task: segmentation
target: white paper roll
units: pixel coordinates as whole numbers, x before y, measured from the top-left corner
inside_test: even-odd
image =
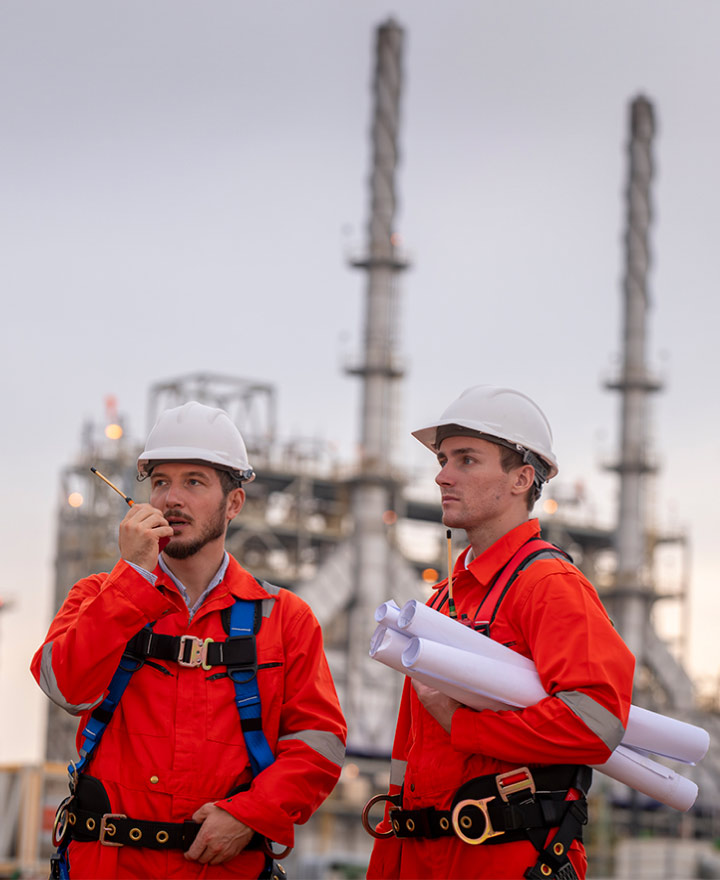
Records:
[[[700,727],[632,705],[630,711],[626,731],[622,741],[623,745],[690,764],[694,764],[702,760],[707,753],[710,741],[709,733]]]
[[[410,600],[401,608],[397,623],[397,629],[406,634],[475,653],[491,659],[496,659],[526,669],[535,669],[533,662],[529,659],[493,640],[476,632],[470,627],[456,621],[416,600]]]
[[[698,786],[692,781],[646,756],[620,745],[614,751],[606,763],[593,767],[608,776],[631,787],[644,794],[677,810],[686,811],[691,807],[697,798]]]
[[[495,698],[517,706],[536,703],[546,695],[533,662],[507,647],[414,600],[403,605],[397,620],[396,629],[429,642],[472,653],[484,659],[500,662],[519,669],[511,675],[494,667],[479,668],[473,663],[462,674],[471,678],[458,678],[446,670],[454,671],[461,662],[468,667],[468,658],[444,657],[432,648],[432,659],[427,663],[421,660],[423,671],[434,664],[436,658],[446,672],[440,672],[440,667],[434,668],[432,674],[479,692],[490,694]],[[709,733],[702,728],[632,705],[622,744],[646,752],[693,765],[705,756],[709,747]],[[479,675],[479,680],[472,679],[472,675]],[[494,688],[489,685],[496,681]]]
[[[452,696],[460,702],[475,709],[491,708],[487,701],[498,700],[502,689],[502,699],[507,709],[533,705],[547,696],[535,672],[535,677],[526,670],[519,670],[508,665],[422,639],[414,638],[408,642],[401,659],[410,675],[427,675],[430,669],[438,682],[437,689],[450,696],[449,688],[465,697]],[[594,766],[598,771],[634,788],[647,796],[681,811],[689,810],[697,796],[697,784],[647,757],[620,744],[604,764]]]
[[[415,637],[411,639],[402,654],[402,662],[406,669],[432,675],[440,680],[460,687],[466,694],[475,693],[501,701],[511,707],[523,707],[534,704],[547,697],[535,669],[520,669],[503,662],[425,639]]]
[[[401,658],[404,650],[409,645],[410,639],[401,633],[379,625],[371,638],[370,656],[374,659],[406,676],[409,672],[403,665]],[[440,679],[433,675],[414,671],[410,674],[413,679],[428,685],[467,705],[472,705],[466,701],[473,698],[472,708],[485,708],[497,710],[509,708],[506,703],[489,697],[481,698],[468,693],[461,688]]]
[[[391,599],[377,607],[375,614],[375,621],[380,625],[392,628],[397,630],[397,622],[400,611],[399,606]]]

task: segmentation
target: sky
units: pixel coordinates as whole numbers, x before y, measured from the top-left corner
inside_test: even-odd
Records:
[[[208,371],[271,383],[277,390],[279,434],[322,439],[339,459],[352,461],[357,441],[360,387],[342,368],[362,351],[364,277],[347,267],[346,256],[363,248],[367,220],[374,30],[391,16],[405,29],[397,227],[413,265],[401,280],[399,351],[405,363],[396,457],[409,474],[432,476],[426,452],[408,432],[433,420],[464,388],[482,382],[519,388],[537,400],[553,426],[561,489],[583,481],[589,513],[609,525],[615,513],[618,480],[600,466],[617,456],[619,398],[602,387],[619,369],[629,102],[642,93],[653,103],[655,118],[649,365],[667,384],[652,403],[652,447],[661,469],[653,490],[653,520],[661,529],[686,529],[691,549],[689,670],[700,682],[718,678],[719,563],[714,530],[720,348],[717,344],[720,215],[719,4],[702,0],[443,0],[345,0],[121,0],[3,0],[0,7],[0,277],[3,305],[2,371],[4,487],[0,596],[9,604],[0,617],[0,705],[14,707],[12,721],[0,723],[0,761],[32,761],[41,758],[43,701],[26,669],[49,624],[60,470],[78,454],[83,423],[104,418],[105,398],[114,394],[129,433],[143,439],[149,386],[185,373]]]

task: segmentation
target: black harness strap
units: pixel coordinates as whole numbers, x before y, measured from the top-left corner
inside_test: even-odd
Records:
[[[196,656],[198,640],[190,636],[173,636],[154,633],[150,628],[144,628],[128,642],[127,653],[132,657],[142,661],[149,658],[171,662],[177,662],[183,665],[202,665],[193,661]],[[255,641],[254,636],[229,637],[224,641],[209,641],[204,647],[204,666],[252,666],[256,661]]]

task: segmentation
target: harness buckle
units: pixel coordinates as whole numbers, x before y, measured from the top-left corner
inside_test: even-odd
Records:
[[[498,791],[502,799],[505,803],[509,803],[509,796],[520,791],[528,790],[531,796],[536,793],[536,788],[534,779],[528,767],[523,766],[501,774],[498,774],[495,778]]]
[[[208,643],[214,641],[210,637],[204,641],[198,637],[186,634],[180,636],[180,640],[177,661],[179,665],[194,668],[200,666],[206,669],[211,668],[206,664],[207,656],[207,649]],[[190,642],[189,657],[185,659],[188,644]]]
[[[127,819],[127,814],[117,814],[107,813],[102,816],[99,833],[99,843],[105,846],[117,847],[121,847],[125,844],[119,842],[115,842],[106,838],[113,837],[117,832],[117,826],[110,820]]]
[[[492,827],[487,804],[496,799],[494,795],[480,800],[468,799],[459,802],[453,809],[451,819],[454,832],[462,841],[472,845],[480,845],[490,838],[503,835],[505,830],[497,831]],[[480,811],[483,817],[484,823],[482,834],[478,837],[470,837],[464,832],[473,826],[473,819],[467,814],[459,815],[467,808],[474,808]]]
[[[209,670],[213,667],[207,663],[207,656],[209,644],[215,640],[211,637],[207,637],[202,644],[200,655],[200,663],[201,667],[205,670]]]

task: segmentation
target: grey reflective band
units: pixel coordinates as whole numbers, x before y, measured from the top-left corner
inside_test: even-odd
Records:
[[[272,595],[279,595],[281,588],[279,587],[264,581],[262,581],[261,584],[264,590],[268,593]]]
[[[39,685],[48,698],[61,708],[73,715],[79,715],[102,702],[102,696],[92,703],[71,704],[65,699],[58,686],[52,666],[52,652],[53,642],[43,645],[41,661]]]
[[[620,720],[604,707],[586,694],[576,691],[567,691],[554,694],[565,704],[585,723],[592,732],[602,740],[609,749],[614,750],[620,743],[624,735],[625,730]]]
[[[337,736],[329,732],[317,730],[304,730],[285,735],[278,738],[278,742],[289,740],[300,740],[331,762],[342,767],[345,755],[345,746]]]
[[[391,759],[390,780],[390,785],[395,785],[402,786],[403,784],[407,766],[407,761],[396,759]]]
[[[269,618],[272,612],[275,603],[275,599],[261,599],[262,618]],[[274,597],[279,595],[281,591],[281,588],[265,581],[260,581],[261,585],[267,593]]]

